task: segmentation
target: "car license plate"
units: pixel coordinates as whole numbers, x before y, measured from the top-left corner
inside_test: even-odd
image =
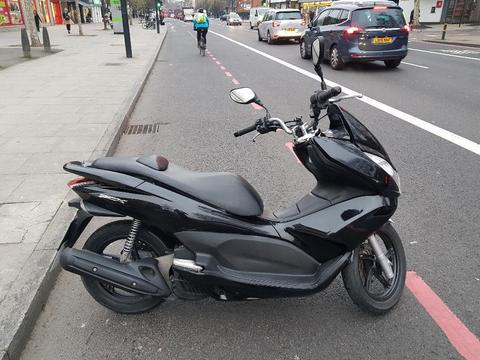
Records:
[[[393,38],[391,37],[374,37],[373,40],[373,44],[389,44],[393,42]]]
[[[286,30],[284,31],[290,32],[294,32],[297,30],[294,28],[287,28],[283,30]]]

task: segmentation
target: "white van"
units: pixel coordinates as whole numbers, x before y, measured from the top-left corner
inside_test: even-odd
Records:
[[[264,14],[271,8],[265,8],[260,7],[256,8],[251,8],[250,11],[249,19],[250,25],[250,29],[254,29],[252,28],[256,27],[258,28],[259,23],[262,21]]]

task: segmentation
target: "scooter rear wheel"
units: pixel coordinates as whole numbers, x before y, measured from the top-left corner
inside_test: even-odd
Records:
[[[388,282],[369,243],[366,241],[354,250],[351,262],[346,266],[342,272],[342,276],[346,290],[353,301],[357,305],[363,310],[375,314],[382,314],[391,310],[399,301],[404,290],[406,273],[406,259],[402,243],[400,238],[389,222],[376,232],[377,239],[387,258],[390,260],[394,277]]]
[[[86,289],[95,300],[102,305],[116,312],[121,313],[132,314],[145,312],[150,310],[163,302],[163,298],[146,295],[137,294],[122,290],[91,277],[86,276],[82,276],[82,280]],[[132,222],[127,220],[123,220],[106,224],[95,231],[87,240],[83,248],[110,257],[119,261],[121,252],[124,243],[128,236]],[[141,227],[136,236],[136,240],[132,249],[131,256],[132,260],[136,260],[151,257],[158,257],[163,255],[168,251],[168,247],[156,236]]]

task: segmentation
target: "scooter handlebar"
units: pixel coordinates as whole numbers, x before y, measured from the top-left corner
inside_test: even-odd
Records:
[[[257,129],[257,125],[256,123],[246,128],[239,130],[234,133],[234,136],[237,137],[244,135]]]
[[[322,104],[329,100],[331,98],[338,95],[342,92],[341,87],[335,86],[337,87],[330,88],[329,90],[317,92],[310,97],[311,104]]]

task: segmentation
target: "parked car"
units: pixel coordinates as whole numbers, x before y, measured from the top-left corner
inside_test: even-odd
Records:
[[[299,40],[305,28],[305,22],[300,11],[295,9],[273,9],[266,12],[262,21],[258,27],[258,40],[260,41],[267,40],[268,44],[273,44],[275,41],[280,40],[292,39]]]
[[[220,21],[227,21],[228,15],[226,14],[224,14],[220,16]]]
[[[392,1],[359,2],[355,1],[340,0],[333,3],[332,7],[323,11],[309,24],[300,41],[300,54],[303,59],[311,57],[312,42],[319,36],[323,36],[325,41],[325,58],[329,60],[332,68],[339,71],[349,62],[382,60],[388,68],[396,68],[407,54],[408,50],[408,37],[410,29],[404,18],[402,9]]]
[[[236,13],[230,13],[227,18],[227,25],[231,25],[233,26],[240,25],[241,27],[242,23],[242,20],[240,16]]]
[[[257,8],[252,8],[250,9],[249,18],[250,29],[252,29],[255,27],[259,28],[258,27],[259,24],[262,20],[265,14],[268,10],[272,10],[269,8],[265,8],[259,7]]]

